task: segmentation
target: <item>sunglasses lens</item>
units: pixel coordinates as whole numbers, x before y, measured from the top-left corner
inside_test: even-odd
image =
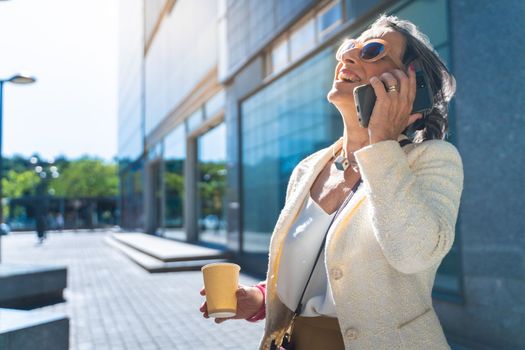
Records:
[[[365,60],[369,60],[374,58],[378,56],[382,53],[383,53],[385,48],[383,44],[378,42],[373,42],[364,46],[361,51],[361,58]]]

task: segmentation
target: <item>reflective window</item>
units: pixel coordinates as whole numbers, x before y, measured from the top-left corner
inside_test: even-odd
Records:
[[[346,12],[347,16],[346,17],[347,21],[352,22],[372,9],[384,0],[369,0],[365,1],[361,0],[346,0]]]
[[[342,14],[341,5],[340,1],[334,1],[328,5],[319,12],[317,16],[317,29],[318,35],[321,40],[325,37],[342,23]]]
[[[317,43],[323,40],[338,26],[342,23],[342,13],[340,1],[334,1],[319,9],[314,10],[304,17],[303,22],[288,32],[282,34],[273,46],[270,52],[270,62],[268,75],[276,73],[282,70],[292,63],[307,55],[310,50],[314,48]]]
[[[253,253],[267,253],[270,236],[284,202],[287,183],[293,168],[306,156],[330,144],[342,134],[342,124],[341,119],[335,108],[326,101],[326,94],[330,90],[335,62],[333,49],[326,49],[246,100],[241,104],[242,122],[242,179],[243,251]]]
[[[193,131],[201,125],[203,121],[203,112],[202,108],[199,108],[199,109],[190,115],[186,120],[187,127],[189,132]]]
[[[277,43],[273,48],[271,52],[271,60],[272,68],[273,72],[277,72],[281,70],[287,66],[289,61],[288,56],[288,40],[283,40]]]
[[[152,34],[155,24],[158,20],[164,6],[165,6],[166,0],[149,0],[144,2],[144,19],[146,35],[147,40]]]
[[[315,23],[314,19],[311,19],[290,34],[290,47],[291,59],[292,61],[296,60],[302,56],[309,50],[315,46]]]
[[[197,166],[197,210],[199,237],[200,241],[224,246],[227,242],[226,213],[225,197],[226,185],[226,128],[223,122],[206,133],[198,137],[197,142],[198,151]]]
[[[184,129],[184,125],[181,124],[168,135],[164,138],[164,230],[164,234],[168,237],[172,237],[182,239],[187,239],[183,230],[184,224],[184,200],[185,196],[184,185],[184,167],[186,155],[186,141]]]
[[[120,182],[120,225],[125,228],[130,229],[136,229],[140,230],[144,229],[143,187],[143,160],[141,159],[127,166],[119,172]]]
[[[209,118],[214,116],[224,108],[225,104],[225,98],[226,98],[224,90],[221,90],[213,96],[206,102],[205,107],[205,118]]]

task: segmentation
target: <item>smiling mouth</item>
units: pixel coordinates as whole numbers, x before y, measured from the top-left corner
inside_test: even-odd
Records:
[[[345,82],[354,83],[361,82],[361,78],[358,76],[353,74],[349,74],[345,72],[341,71],[338,75],[338,79]]]

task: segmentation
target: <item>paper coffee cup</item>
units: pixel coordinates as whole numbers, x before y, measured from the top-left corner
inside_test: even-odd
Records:
[[[209,317],[220,318],[232,317],[236,315],[237,305],[236,291],[238,288],[238,283],[240,266],[232,263],[213,263],[204,266],[200,269],[203,273],[204,285],[206,293],[206,298],[208,313]]]

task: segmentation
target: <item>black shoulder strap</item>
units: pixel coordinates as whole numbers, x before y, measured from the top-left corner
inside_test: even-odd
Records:
[[[308,285],[310,281],[317,263],[326,243],[327,235],[335,219],[350,200],[363,181],[360,177],[359,179],[352,189],[348,196],[346,197],[344,201],[340,206],[333,217],[326,231],[321,245],[318,251],[316,259],[314,264],[311,270],[308,278],[300,297],[299,302],[294,313],[294,317],[299,316],[302,308],[302,300],[306,291]],[[401,148],[408,144],[413,143],[408,139],[404,139],[399,141]]]
[[[412,143],[412,141],[408,139],[404,139],[399,141],[401,147],[403,147],[408,144]]]

